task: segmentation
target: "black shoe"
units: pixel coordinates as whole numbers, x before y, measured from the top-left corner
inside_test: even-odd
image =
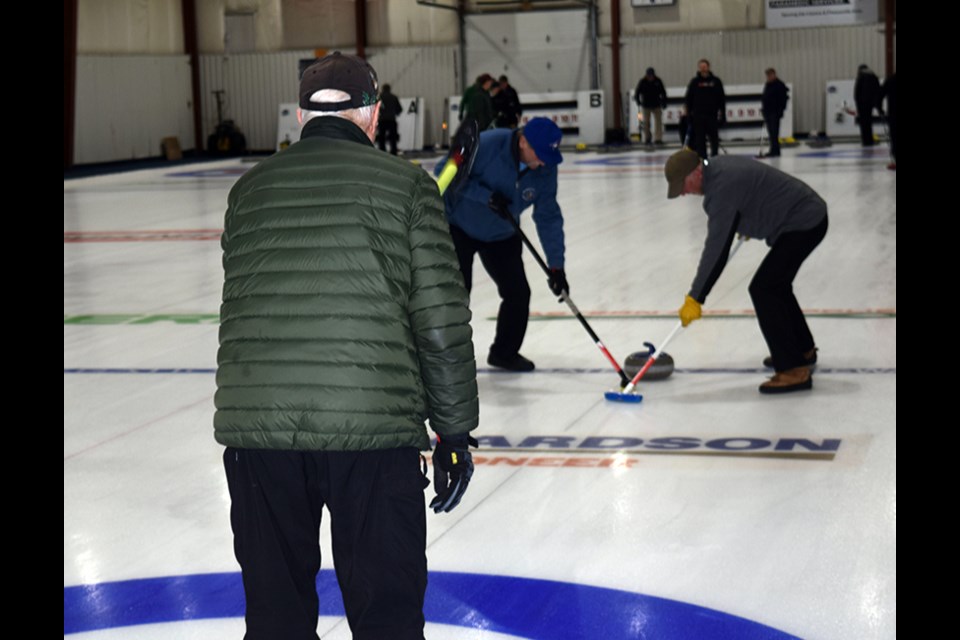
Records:
[[[518,353],[510,357],[501,357],[491,352],[488,356],[487,363],[491,366],[517,372],[529,372],[535,370],[535,364]]]
[[[818,348],[814,347],[813,349],[803,354],[804,360],[804,364],[808,367],[812,368],[816,365]],[[763,366],[767,368],[774,368],[774,364],[771,355],[763,359]]]
[[[663,146],[664,144],[665,143],[661,140],[658,140],[654,143],[658,146]]]

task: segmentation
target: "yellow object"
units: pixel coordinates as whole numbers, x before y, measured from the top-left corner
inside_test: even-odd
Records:
[[[458,458],[456,452],[451,452],[451,460],[453,465],[456,465],[458,462]]]
[[[682,326],[687,327],[692,321],[702,318],[702,306],[698,301],[687,295],[681,308],[680,308],[678,313]]]
[[[576,150],[581,151],[583,151],[587,149],[587,144],[582,142],[576,144]]]
[[[438,179],[438,186],[441,194],[444,193],[456,175],[458,168],[456,164],[453,160],[448,160],[445,165]]]

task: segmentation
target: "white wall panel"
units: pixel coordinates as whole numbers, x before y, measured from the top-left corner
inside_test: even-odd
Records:
[[[81,164],[161,156],[161,140],[168,136],[177,136],[183,148],[193,147],[193,137],[189,58],[184,56],[106,56],[80,55],[77,60],[76,118],[74,162]]]
[[[588,14],[586,10],[569,11],[549,11],[467,16],[466,27],[467,86],[481,73],[490,73],[496,77],[504,73],[518,92],[544,93],[554,91],[576,91],[590,89],[590,36],[588,28]]]
[[[83,0],[78,3],[77,45],[79,54],[149,54],[158,55],[183,53],[184,48],[181,0]]]
[[[279,104],[297,101],[298,87],[298,60],[313,57],[313,51],[293,51],[287,52],[228,55],[216,54],[201,56],[201,95],[204,138],[214,131],[217,123],[217,104],[213,91],[224,90],[224,103],[223,116],[224,120],[233,120],[246,137],[248,149],[266,150],[275,148],[277,131],[277,109]]]
[[[630,0],[619,0],[622,37],[638,36],[647,33],[659,33],[760,28],[764,27],[764,0],[678,0],[674,5],[632,7]],[[602,35],[609,36],[611,32],[610,2],[602,1],[597,4],[600,11],[600,27]]]

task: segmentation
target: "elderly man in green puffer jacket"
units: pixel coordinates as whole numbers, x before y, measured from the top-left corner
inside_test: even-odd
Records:
[[[477,385],[468,301],[435,181],[419,168],[373,148],[379,106],[376,73],[363,59],[334,53],[305,71],[300,87],[301,141],[258,165],[239,180],[230,193],[222,242],[225,275],[218,360],[215,437],[225,447],[224,462],[232,501],[231,522],[246,595],[247,638],[316,638],[318,603],[314,582],[320,567],[318,533],[323,505],[331,514],[334,563],[354,638],[423,638],[426,575],[425,470],[420,452],[431,445],[424,423],[428,419],[439,440],[433,457],[437,496],[431,505],[438,513],[457,505],[473,472],[468,433],[478,425]]]

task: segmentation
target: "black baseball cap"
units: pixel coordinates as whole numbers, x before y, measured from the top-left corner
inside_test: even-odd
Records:
[[[304,71],[300,82],[299,99],[300,108],[313,111],[339,111],[373,105],[379,101],[379,84],[376,72],[367,61],[357,56],[342,53],[337,51],[320,59]],[[312,94],[325,89],[339,90],[349,94],[350,99],[339,102],[311,102]]]

